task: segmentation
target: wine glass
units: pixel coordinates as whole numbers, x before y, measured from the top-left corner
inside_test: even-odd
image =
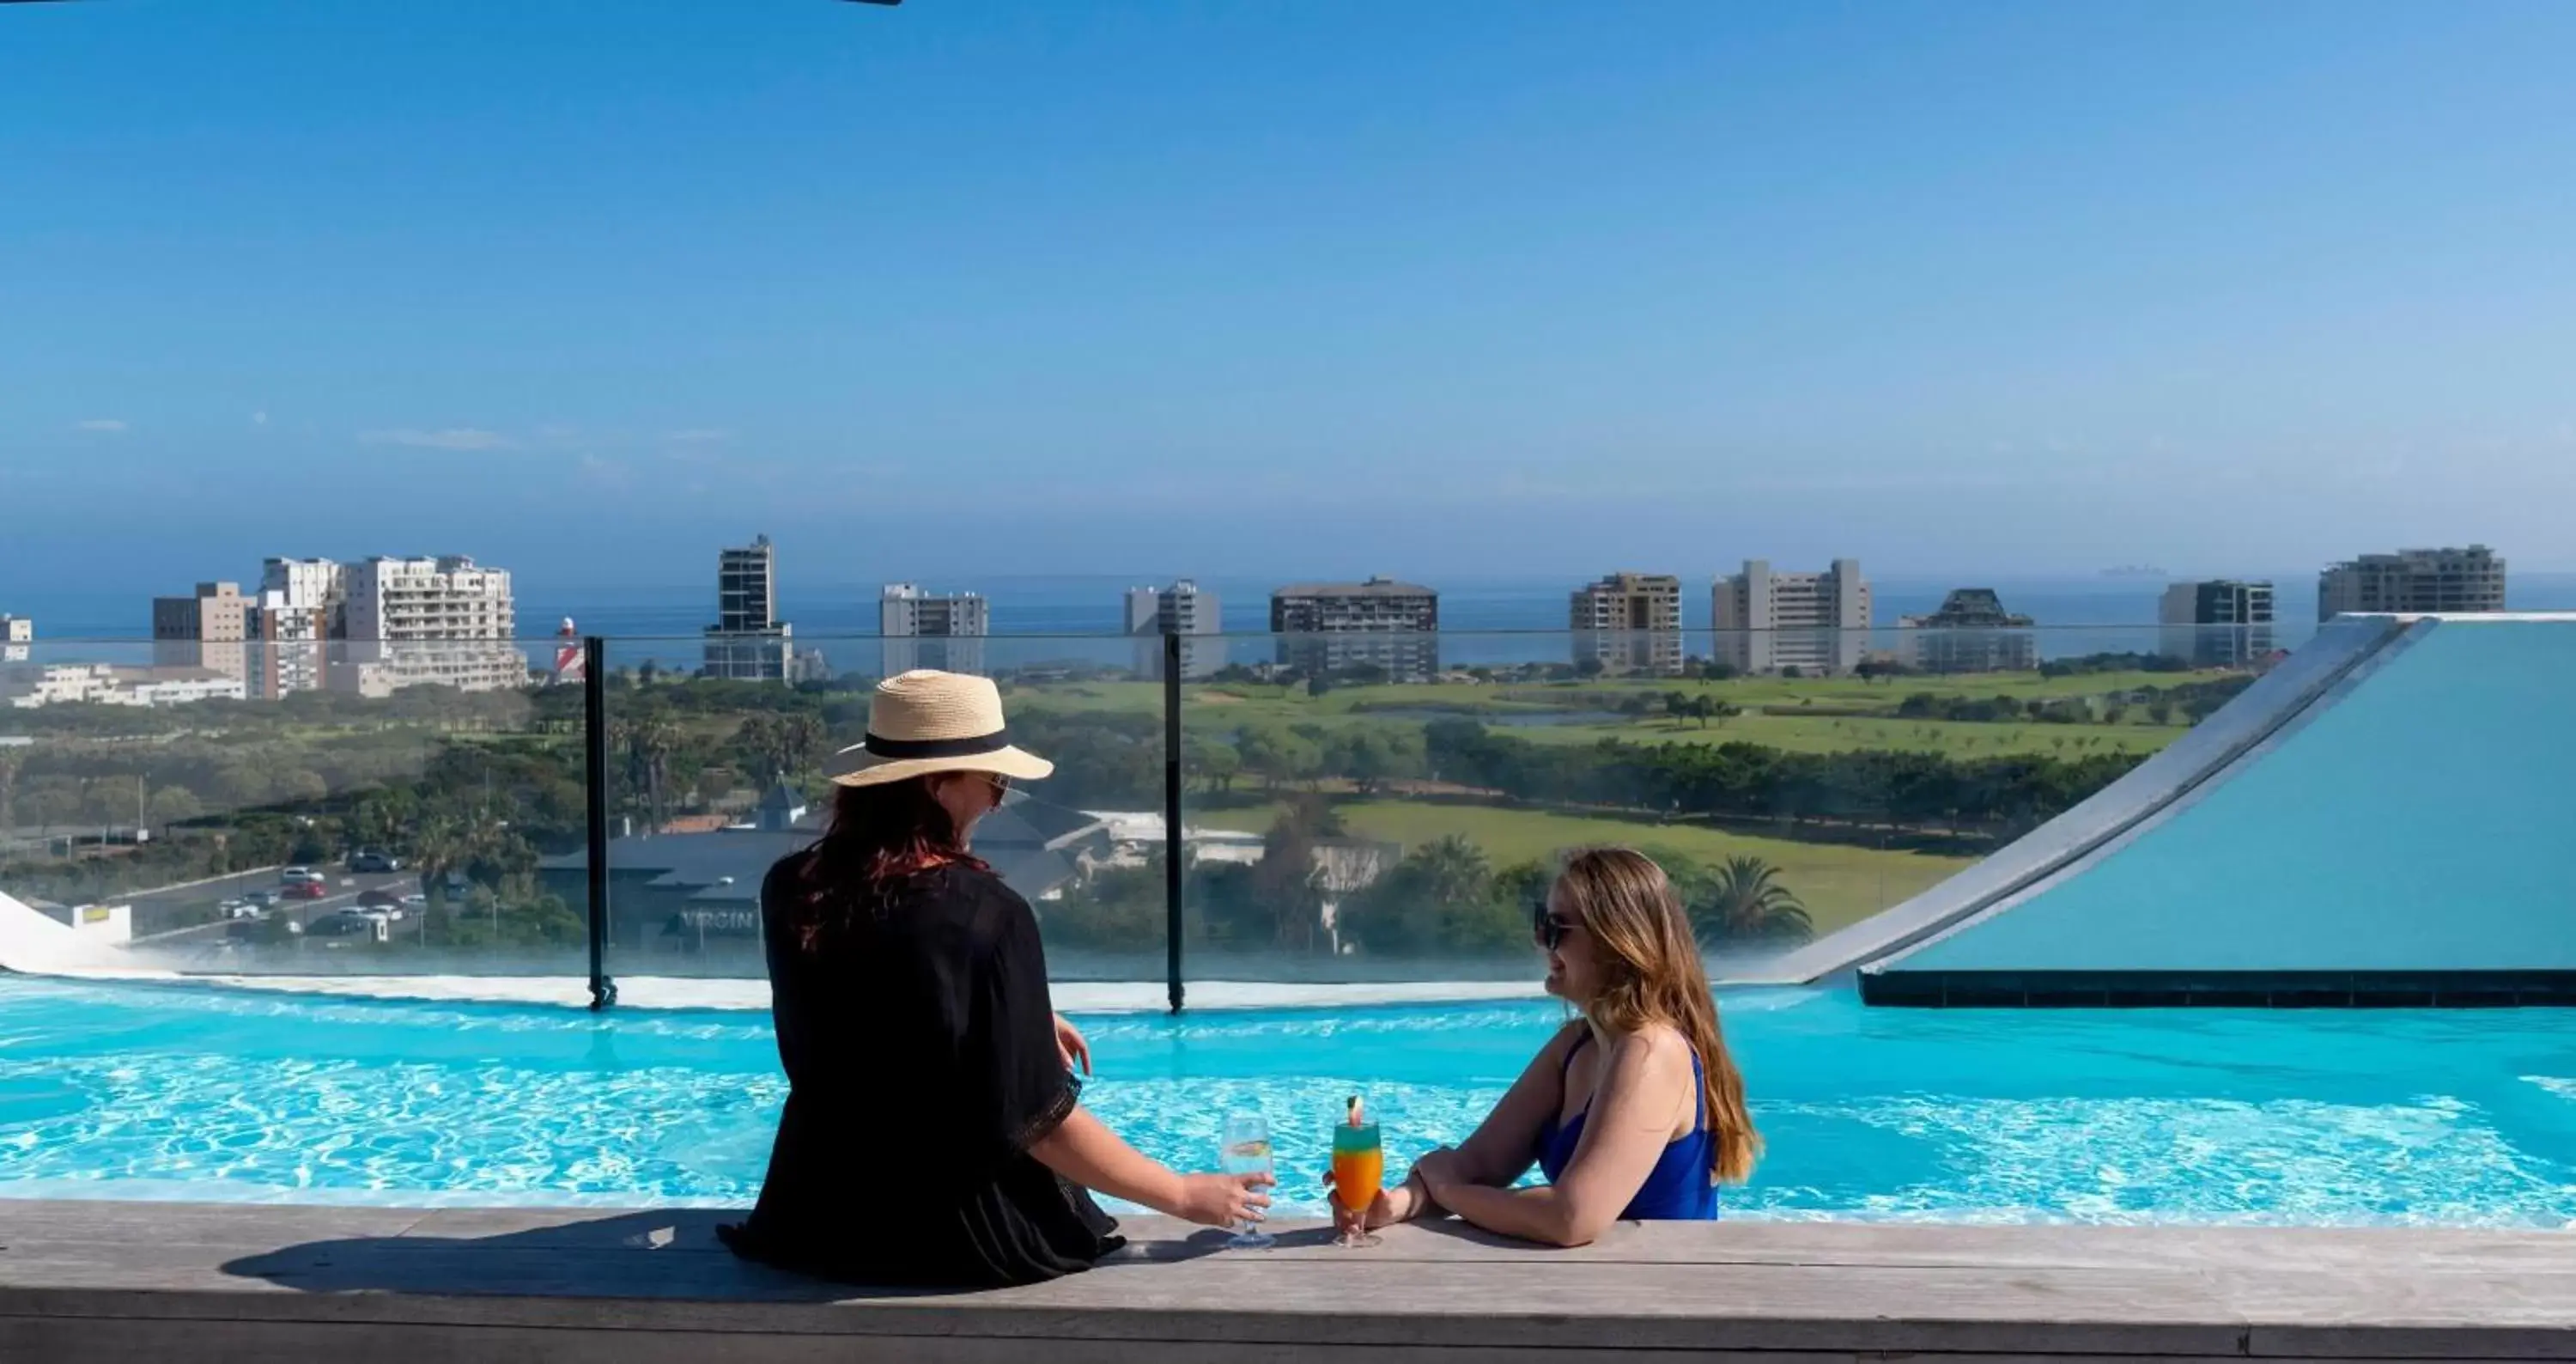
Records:
[[[1263,1116],[1255,1113],[1229,1114],[1224,1121],[1220,1147],[1220,1170],[1229,1175],[1274,1174],[1274,1164],[1270,1134]],[[1265,1249],[1275,1244],[1275,1238],[1260,1229],[1259,1222],[1247,1219],[1234,1232],[1225,1244],[1236,1249]]]

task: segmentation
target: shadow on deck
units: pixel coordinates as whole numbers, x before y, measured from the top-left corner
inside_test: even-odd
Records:
[[[1029,1288],[980,1293],[867,1290],[809,1280],[738,1261],[715,1241],[719,1213],[26,1202],[0,1203],[0,1359],[588,1361],[1111,1361],[1440,1360],[1444,1361],[1926,1358],[2039,1359],[2528,1359],[2576,1357],[2576,1237],[2546,1232],[1748,1224],[1622,1226],[1598,1245],[1568,1252],[1513,1247],[1456,1226],[1396,1228],[1376,1250],[1340,1250],[1321,1227],[1292,1226],[1272,1252],[1220,1251],[1221,1234],[1136,1218],[1131,1250],[1092,1273]]]

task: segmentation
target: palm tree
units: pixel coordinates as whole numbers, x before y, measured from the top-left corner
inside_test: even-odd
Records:
[[[1778,869],[1759,857],[1741,855],[1730,857],[1717,869],[1704,895],[1690,907],[1694,934],[1705,944],[1756,941],[1800,941],[1813,936],[1811,917],[1796,895],[1778,880]]]
[[[612,725],[611,748],[624,751],[626,780],[645,817],[648,830],[658,833],[667,818],[666,788],[669,776],[669,761],[679,741],[678,731],[668,720],[654,714],[635,719],[618,721]]]

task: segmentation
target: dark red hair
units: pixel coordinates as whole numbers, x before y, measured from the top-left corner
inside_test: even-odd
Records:
[[[826,933],[846,927],[855,915],[881,913],[903,880],[951,863],[990,870],[961,845],[951,813],[933,796],[927,776],[872,785],[838,788],[826,835],[807,851],[798,875],[795,920],[800,948],[812,952]]]

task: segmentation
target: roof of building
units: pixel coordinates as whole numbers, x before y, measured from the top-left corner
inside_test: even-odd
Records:
[[[609,840],[609,866],[621,874],[651,873],[648,884],[663,889],[697,888],[691,901],[756,900],[760,883],[774,862],[815,842],[823,832],[824,818],[809,814],[783,830],[733,825],[707,832],[623,836]],[[1005,805],[988,815],[975,829],[974,852],[1025,897],[1035,898],[1072,880],[1079,870],[1068,850],[1086,835],[1097,835],[1106,843],[1106,826],[1098,817],[1032,800],[1016,790]],[[541,869],[561,873],[582,872],[586,867],[585,853],[576,851],[541,859]]]
[[[1318,582],[1291,584],[1274,589],[1273,597],[1375,595],[1386,596],[1437,595],[1436,588],[1382,577],[1372,577],[1361,582]]]

